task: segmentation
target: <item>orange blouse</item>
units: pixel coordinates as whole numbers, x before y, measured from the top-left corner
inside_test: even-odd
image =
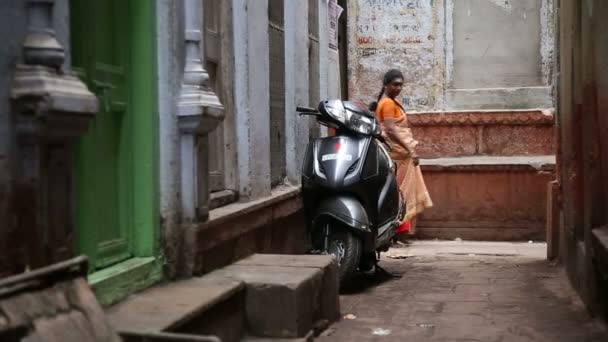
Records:
[[[382,123],[385,118],[400,118],[405,114],[402,108],[398,104],[402,104],[397,100],[393,100],[387,97],[383,97],[378,104],[376,111],[376,116],[378,120]]]

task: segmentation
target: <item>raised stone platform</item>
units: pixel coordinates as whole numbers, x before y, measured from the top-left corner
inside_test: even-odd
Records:
[[[547,191],[547,184],[555,178],[555,166],[554,117],[551,110],[517,110],[511,111],[495,110],[491,111],[469,111],[410,113],[408,117],[416,139],[420,141],[418,151],[422,159],[421,163],[424,176],[435,206],[421,214],[416,235],[421,238],[488,240],[545,240]]]
[[[554,116],[551,110],[517,110],[515,111],[465,111],[443,112],[408,113],[408,119],[413,129],[414,137],[419,141],[418,152],[423,158],[438,158],[487,155],[504,156],[537,155],[555,155],[554,129]]]
[[[421,161],[422,168],[426,183],[434,203],[434,207],[425,211],[420,217],[417,233],[419,237],[426,238],[512,241],[523,240],[545,240],[546,202],[546,184],[552,180],[555,161],[554,156],[492,157],[480,157],[441,158]]]

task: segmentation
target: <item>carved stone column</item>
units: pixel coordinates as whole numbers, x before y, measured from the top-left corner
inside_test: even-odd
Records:
[[[185,65],[178,109],[178,124],[180,132],[181,190],[182,210],[183,220],[188,221],[207,220],[209,207],[208,142],[208,134],[224,119],[223,107],[218,98],[209,85],[209,77],[202,60],[202,47],[203,11],[202,0],[184,0],[185,36]]]
[[[73,160],[73,144],[77,138],[84,134],[97,109],[97,99],[73,73],[60,69],[65,59],[64,49],[57,40],[52,26],[53,0],[29,0],[27,8],[28,18],[28,33],[23,44],[23,64],[17,65],[11,91],[15,129],[17,140],[17,162],[15,168],[15,187],[18,228],[27,238],[25,267],[38,267],[69,258],[73,255],[74,237]]]

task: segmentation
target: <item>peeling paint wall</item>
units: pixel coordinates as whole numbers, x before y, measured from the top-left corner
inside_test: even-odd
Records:
[[[605,235],[608,229],[608,196],[608,144],[604,137],[608,127],[608,28],[605,21],[608,14],[608,2],[604,0],[560,0],[559,5],[559,48],[558,97],[559,167],[559,192],[556,196],[559,200],[556,216],[562,219],[551,228],[558,231],[560,261],[565,265],[571,282],[592,314],[608,319],[608,252]]]
[[[409,111],[428,111],[482,109],[521,109],[553,106],[551,94],[554,39],[553,0],[357,0],[349,2],[349,98],[369,102],[379,94],[383,74],[390,68],[397,68],[403,71],[406,83],[401,98]]]
[[[426,110],[442,106],[444,77],[444,4],[444,0],[394,0],[390,1],[370,0],[349,1],[349,98],[358,100],[371,101],[380,93],[383,74],[390,68],[399,68],[404,74],[406,83],[401,98],[409,109]]]

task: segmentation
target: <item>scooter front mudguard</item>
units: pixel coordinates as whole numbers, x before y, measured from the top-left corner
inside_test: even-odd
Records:
[[[355,198],[351,196],[341,195],[323,199],[318,205],[313,217],[313,226],[317,228],[319,223],[329,220],[334,220],[340,222],[354,234],[362,239],[364,252],[373,252],[375,249],[375,237],[370,227],[368,216],[362,204]]]

